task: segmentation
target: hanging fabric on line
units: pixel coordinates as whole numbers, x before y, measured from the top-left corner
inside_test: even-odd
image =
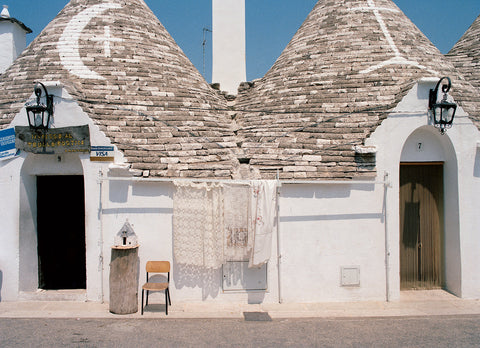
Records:
[[[249,227],[250,189],[250,185],[241,185],[225,184],[223,188],[224,198],[224,206],[225,256],[225,261],[248,261],[250,253],[253,248],[253,232]]]
[[[273,231],[275,227],[276,199],[276,181],[252,181],[249,185],[183,182],[177,181],[174,196],[173,230],[174,254],[175,259],[178,263],[211,268],[219,268],[227,261],[249,261],[249,267],[259,267],[270,259]]]
[[[276,181],[254,181],[251,186],[251,211],[250,228],[253,232],[253,249],[250,256],[249,267],[259,267],[268,261],[271,254],[273,231],[275,226],[276,206]]]
[[[186,264],[211,268],[218,268],[224,263],[223,244],[223,204],[222,189],[221,185],[216,184],[175,182],[176,190],[174,194],[173,204],[174,208],[173,219],[173,230],[174,256],[177,263]]]

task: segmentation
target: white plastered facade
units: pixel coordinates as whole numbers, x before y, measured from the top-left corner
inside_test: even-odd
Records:
[[[108,163],[90,161],[89,154],[37,155],[23,153],[18,157],[0,163],[0,178],[2,225],[0,232],[0,300],[7,301],[42,299],[63,299],[101,301],[109,301],[109,266],[115,235],[128,219],[138,237],[140,266],[139,288],[145,278],[144,267],[147,260],[169,260],[173,262],[171,293],[173,302],[208,301],[251,303],[286,302],[373,301],[396,300],[400,297],[399,257],[399,168],[401,162],[444,161],[445,231],[445,278],[447,290],[462,298],[480,298],[480,275],[478,271],[480,238],[476,231],[479,221],[476,193],[480,188],[480,155],[476,145],[480,140],[480,132],[459,108],[453,127],[443,136],[430,124],[427,114],[428,92],[437,81],[425,80],[415,85],[399,105],[369,138],[366,145],[376,146],[377,178],[373,180],[334,183],[324,182],[303,184],[283,182],[279,190],[279,230],[273,239],[272,253],[268,266],[266,291],[224,291],[222,287],[222,269],[209,270],[176,264],[173,256],[172,237],[173,195],[174,185],[170,182],[120,176],[129,172],[121,169],[123,158],[116,150],[115,167]],[[73,294],[39,291],[36,236],[35,175],[54,175],[73,174],[84,175],[85,187],[87,290]],[[50,85],[55,94],[55,127],[90,124],[92,145],[110,145],[109,141],[80,108],[60,86]],[[352,269],[358,272],[358,284],[342,285],[342,269]],[[27,124],[23,109],[12,122],[12,126]]]
[[[479,298],[480,273],[475,268],[480,260],[478,253],[480,238],[476,231],[479,221],[476,197],[480,189],[479,170],[480,157],[477,147],[480,135],[478,129],[470,120],[462,108],[458,108],[452,128],[444,135],[432,126],[427,111],[429,90],[434,88],[438,79],[423,79],[414,86],[393,112],[371,136],[366,145],[377,145],[377,167],[379,174],[383,171],[388,172],[391,188],[389,188],[386,203],[387,207],[387,223],[389,255],[388,259],[389,269],[388,273],[390,298],[398,299],[400,294],[399,215],[399,171],[401,162],[444,162],[444,239],[443,254],[445,286],[446,290],[462,298]]]

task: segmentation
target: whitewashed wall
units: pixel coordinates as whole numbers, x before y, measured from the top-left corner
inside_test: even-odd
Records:
[[[38,299],[36,240],[35,174],[83,174],[85,179],[87,266],[87,290],[80,298],[96,301],[109,301],[109,266],[114,238],[127,219],[137,234],[139,242],[139,290],[145,278],[145,263],[149,260],[172,260],[172,302],[207,301],[251,303],[266,302],[313,302],[399,299],[400,293],[399,264],[399,165],[401,161],[445,161],[445,266],[447,289],[457,295],[466,298],[480,298],[480,273],[477,266],[480,262],[480,235],[477,230],[480,223],[478,194],[480,190],[480,151],[477,147],[480,137],[478,130],[460,109],[454,125],[443,137],[429,124],[426,112],[428,89],[434,86],[434,81],[428,80],[416,85],[394,111],[371,136],[366,145],[377,146],[377,179],[362,183],[283,184],[280,189],[279,206],[279,241],[275,235],[268,271],[268,291],[223,292],[221,270],[194,269],[174,263],[172,240],[173,185],[168,182],[118,180],[113,177],[108,163],[91,162],[88,154],[53,156],[23,154],[18,158],[0,162],[0,208],[2,219],[0,234],[0,296],[2,302],[23,299]],[[108,140],[59,86],[57,89],[55,126],[90,124],[93,145],[109,145]],[[360,271],[360,284],[355,286],[341,286],[341,267],[357,267]],[[25,114],[22,110],[11,125],[26,125]],[[277,241],[280,249],[281,261],[277,268]],[[115,161],[122,163],[122,157],[117,153]],[[384,186],[385,175],[390,185]],[[54,296],[49,299],[63,299]]]
[[[257,291],[222,291],[222,269],[210,269],[181,265],[175,262],[173,255],[173,233],[172,229],[173,207],[173,193],[174,187],[172,183],[120,181],[114,179],[104,181],[104,202],[102,212],[101,223],[103,227],[105,264],[109,263],[111,256],[111,248],[114,244],[114,238],[128,219],[138,237],[139,245],[138,251],[140,260],[139,287],[145,282],[145,265],[148,260],[167,260],[172,263],[171,286],[171,296],[173,302],[193,302],[211,300],[222,302],[240,302],[245,303],[274,302],[278,300],[276,288],[277,284],[276,257],[276,249],[272,253],[272,261],[268,267],[268,281],[269,287],[267,292]],[[104,279],[105,289],[105,294],[108,294],[108,267],[105,267]]]
[[[99,194],[98,173],[102,165],[89,161],[89,154],[39,155],[28,154],[23,153],[20,157],[2,162],[0,169],[2,181],[0,192],[3,198],[0,204],[0,209],[2,213],[3,227],[0,231],[0,237],[7,242],[0,245],[0,270],[3,279],[0,289],[1,300],[36,299],[85,299],[101,301],[101,279],[99,271],[101,266],[101,232],[99,216]],[[38,286],[38,265],[36,227],[36,175],[84,175],[85,182],[86,238],[87,292],[67,295],[59,293],[55,296],[37,292]]]
[[[17,298],[19,287],[19,237],[18,233],[19,229],[20,211],[19,207],[20,203],[20,173],[21,161],[0,161],[0,195],[2,198],[0,201],[0,207],[2,226],[0,229],[0,240],[3,240],[0,244],[0,301],[13,300]]]
[[[281,276],[281,293],[284,302],[312,302],[335,301],[372,300],[382,301],[386,299],[385,262],[384,188],[383,184],[366,184],[283,185],[280,206]],[[360,269],[360,284],[356,286],[341,286],[341,267],[353,267]]]
[[[268,267],[268,291],[223,291],[221,270],[208,270],[172,263],[172,300],[177,301],[199,301],[212,300],[222,302],[256,303],[261,302],[278,302],[280,294],[282,302],[299,302],[370,300],[385,300],[385,268],[383,208],[383,184],[368,183],[351,185],[285,185],[281,187],[280,204],[281,271],[279,283],[277,264],[277,237],[274,238],[271,258]],[[173,185],[168,183],[119,181],[113,179],[104,182],[102,225],[105,243],[104,251],[106,264],[110,257],[114,238],[127,219],[133,227],[139,238],[140,276],[140,286],[145,278],[144,266],[147,260],[174,260],[172,242]],[[341,287],[340,282],[340,270],[341,266],[359,266],[361,270],[361,284],[357,287]],[[104,272],[104,285],[108,285],[108,272]],[[277,291],[280,282],[281,294]],[[109,294],[106,286],[105,293]]]
[[[478,253],[480,242],[480,236],[477,232],[480,220],[476,212],[480,207],[477,197],[480,192],[479,179],[480,174],[479,155],[476,146],[480,136],[479,131],[466,116],[465,112],[459,108],[452,128],[443,136],[431,124],[427,115],[429,90],[434,88],[438,79],[426,79],[419,81],[392,113],[372,135],[366,145],[377,145],[377,170],[388,172],[392,186],[387,195],[387,227],[389,238],[390,265],[389,278],[390,297],[397,300],[400,296],[399,261],[399,167],[401,161],[425,162],[432,161],[444,161],[445,237],[445,274],[447,290],[463,298],[480,298],[480,273],[476,266],[480,261]],[[418,148],[418,143],[422,143],[421,152]]]
[[[0,270],[3,280],[0,286],[0,295],[2,300],[37,299],[85,299],[102,301],[102,279],[101,275],[102,261],[102,231],[99,218],[100,200],[100,189],[99,180],[101,173],[108,170],[108,163],[91,162],[89,154],[38,155],[23,152],[19,157],[0,162],[0,182],[5,183],[0,185],[0,193],[3,197],[0,203],[1,215],[6,227],[0,230],[0,237],[5,237],[7,243],[0,245]],[[37,292],[38,284],[38,266],[36,228],[36,175],[83,175],[85,186],[86,240],[87,292],[67,295],[58,293],[52,295]],[[109,140],[99,130],[58,82],[46,83],[49,93],[54,94],[55,112],[53,122],[54,128],[89,124],[90,136],[92,145],[110,145]],[[23,108],[12,122],[11,127],[29,125]],[[122,162],[122,156],[117,152],[115,160]]]

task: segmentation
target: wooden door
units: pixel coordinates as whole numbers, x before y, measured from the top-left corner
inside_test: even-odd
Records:
[[[443,219],[443,164],[402,164],[400,168],[400,267],[401,289],[433,289],[442,287],[442,262],[441,257],[442,253]]]

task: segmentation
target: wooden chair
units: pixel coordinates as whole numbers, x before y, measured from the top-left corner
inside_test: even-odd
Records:
[[[141,313],[143,316],[144,308],[143,304],[144,300],[144,291],[146,291],[146,300],[145,307],[148,306],[148,297],[150,291],[165,291],[165,305],[166,315],[168,315],[168,305],[171,304],[170,296],[169,291],[170,267],[170,261],[148,261],[146,265],[146,283],[142,287],[142,304]],[[159,282],[149,282],[149,273],[167,273],[167,282],[157,283]]]

